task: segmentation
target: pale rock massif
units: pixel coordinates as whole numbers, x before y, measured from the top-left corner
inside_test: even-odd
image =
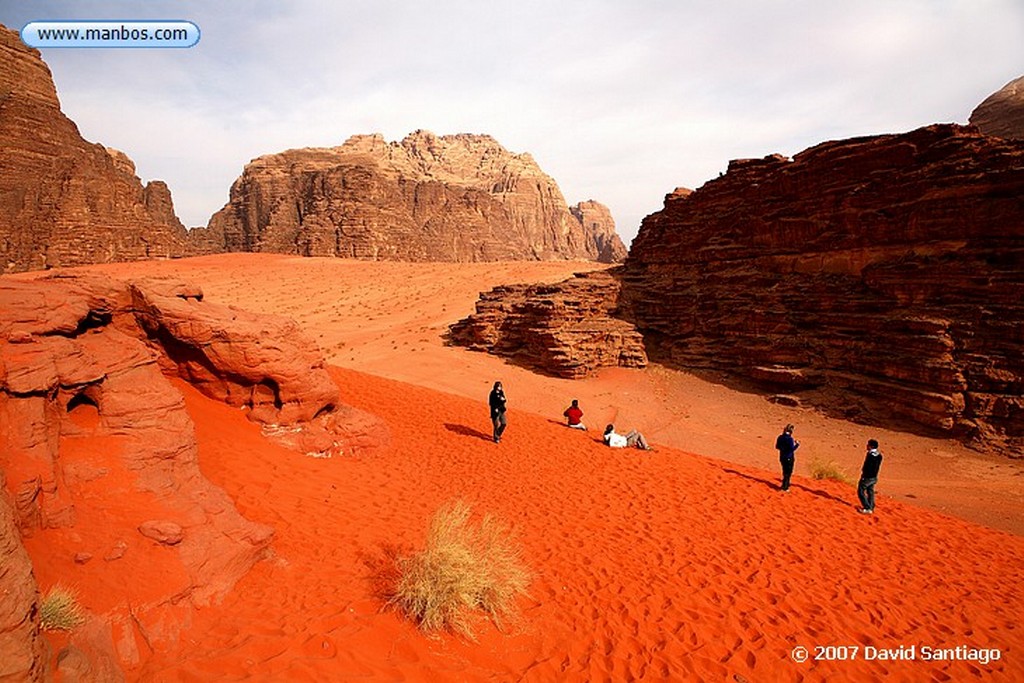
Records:
[[[554,285],[503,285],[480,295],[475,314],[451,326],[449,341],[476,350],[491,351],[526,366],[561,377],[575,379],[585,376],[597,368],[607,366],[644,367],[647,363],[642,337],[630,323],[611,317],[618,304],[619,288],[617,278],[605,271],[577,274],[573,279]]]
[[[1010,82],[987,98],[975,108],[968,121],[986,134],[1011,139],[1024,140],[1024,75]]]
[[[0,272],[13,272],[94,263],[185,255],[187,233],[175,216],[167,186],[156,180],[143,187],[130,160],[123,154],[83,140],[75,124],[62,113],[50,72],[37,50],[25,46],[16,32],[0,26],[0,170]]]
[[[386,142],[381,135],[355,135],[340,147],[291,150],[254,159],[231,188],[229,203],[212,218],[202,241],[226,251],[255,251],[390,260],[463,262],[528,259],[613,259],[625,254],[607,210],[593,202],[586,202],[587,221],[570,211],[555,181],[543,173],[529,154],[511,154],[490,136],[462,134],[440,137],[421,129],[399,142]]]
[[[588,200],[570,207],[570,211],[584,227],[585,231],[593,238],[597,252],[596,260],[602,263],[622,263],[627,256],[627,249],[615,231],[615,223],[607,206],[593,200]]]
[[[123,282],[97,277],[65,276],[33,280],[0,279],[0,470],[6,474],[6,489],[0,497],[0,552],[5,557],[0,579],[6,589],[0,597],[0,651],[27,676],[40,668],[36,587],[17,532],[28,537],[43,530],[64,529],[90,541],[76,557],[76,562],[97,562],[127,600],[77,632],[72,644],[99,669],[137,664],[143,650],[177,638],[176,624],[187,623],[187,610],[219,600],[268,550],[273,530],[242,518],[227,495],[204,478],[198,467],[195,431],[181,394],[167,377],[183,377],[208,395],[245,410],[271,434],[283,434],[285,445],[322,456],[380,445],[388,436],[372,417],[343,407],[316,347],[290,320],[254,314],[206,302],[197,286],[158,280]],[[85,528],[75,507],[116,509],[125,494],[146,505],[110,516],[115,520],[136,520],[122,528],[110,523],[101,529]],[[174,552],[180,577],[167,593],[153,594],[146,573],[152,567],[167,567],[166,552]],[[82,439],[101,449],[83,456]]]
[[[779,156],[731,162],[727,173],[693,192],[681,188],[666,197],[664,209],[645,218],[625,265],[615,274],[622,286],[614,313],[636,325],[653,360],[686,369],[710,369],[787,394],[848,418],[960,436],[977,445],[1020,457],[1024,444],[1024,142],[1007,141],[954,125],[936,125],[910,132],[823,143],[789,159]],[[486,294],[477,308],[514,310],[522,296],[515,292],[507,301]],[[588,326],[600,327],[602,309],[592,309]],[[561,312],[531,325],[556,327]],[[482,330],[456,339],[488,339]],[[557,299],[559,286],[549,286],[544,296]],[[561,287],[572,293],[579,285],[571,280]]]

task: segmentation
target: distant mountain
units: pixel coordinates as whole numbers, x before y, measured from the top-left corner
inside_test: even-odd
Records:
[[[175,215],[170,193],[165,184],[156,180],[143,187],[129,158],[122,153],[83,140],[76,125],[62,113],[51,74],[38,51],[23,45],[18,33],[0,25],[0,223],[0,273],[105,262],[185,255],[186,231]]]
[[[246,166],[241,177],[232,185],[229,203],[211,219],[208,231],[194,231],[207,250],[275,252],[313,256],[338,256],[391,260],[471,262],[475,261],[576,259],[618,261],[626,254],[606,207],[588,201],[570,211],[555,181],[543,172],[529,154],[512,154],[490,136],[465,134],[441,136],[420,129],[398,142],[386,142],[381,135],[356,135],[339,147],[300,149],[259,157]]]
[[[972,113],[969,121],[986,134],[1011,139],[1024,139],[1024,75],[1010,82],[1002,88],[985,99]]]

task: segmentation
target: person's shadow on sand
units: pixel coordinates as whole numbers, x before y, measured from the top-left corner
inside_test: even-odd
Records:
[[[810,493],[816,496],[840,503],[848,504],[848,501],[838,498],[830,493],[793,482],[791,488],[801,489]],[[724,472],[738,476],[764,485],[773,490],[779,490],[779,485],[774,482],[749,475],[730,468],[723,468]]]
[[[492,435],[484,433],[475,429],[462,425],[449,423],[445,423],[444,427],[448,430],[459,435],[478,438],[489,442],[494,440],[493,439]]]

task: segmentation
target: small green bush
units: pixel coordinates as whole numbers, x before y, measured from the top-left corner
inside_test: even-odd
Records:
[[[471,507],[463,501],[455,501],[440,508],[431,519],[424,550],[397,559],[397,582],[387,602],[412,619],[425,631],[449,630],[474,638],[471,620],[473,610],[482,610],[500,629],[504,620],[514,615],[516,596],[526,593],[531,577],[510,537],[510,528],[492,516],[486,514],[475,524],[470,521]]]
[[[61,584],[55,584],[43,598],[40,603],[40,618],[43,630],[48,631],[69,631],[85,622],[85,612],[78,601],[76,592],[68,587]]]
[[[850,483],[850,479],[842,469],[832,461],[821,461],[815,460],[810,463],[810,469],[811,477],[816,480],[831,480],[846,483]]]

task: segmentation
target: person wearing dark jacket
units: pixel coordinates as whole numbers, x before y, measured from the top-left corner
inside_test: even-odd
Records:
[[[878,449],[879,445],[877,440],[871,438],[867,443],[867,451],[860,479],[858,483],[858,496],[862,506],[859,510],[862,514],[873,514],[875,506],[875,495],[874,488],[877,482],[880,468],[883,457]]]
[[[795,441],[792,435],[795,428],[794,424],[787,424],[782,433],[777,438],[775,446],[779,453],[779,457],[782,468],[782,478],[781,491],[788,491],[790,487],[790,480],[795,464],[795,451],[799,446],[799,442]]]
[[[494,383],[489,399],[490,414],[493,426],[493,439],[495,443],[500,443],[501,437],[507,426],[506,407],[507,399],[503,391],[502,385],[499,381]]]

